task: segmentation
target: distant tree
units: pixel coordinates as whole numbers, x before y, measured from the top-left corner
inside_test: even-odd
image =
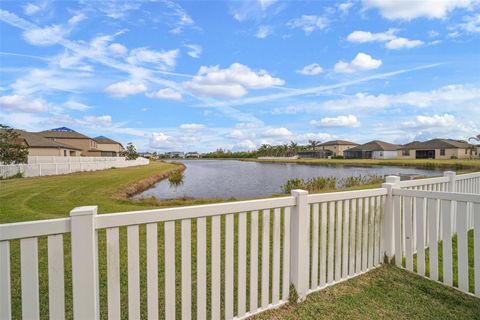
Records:
[[[315,151],[317,146],[320,145],[321,142],[316,140],[309,140],[309,144],[313,149]]]
[[[24,145],[22,145],[19,141],[20,134],[14,131],[14,129],[6,125],[0,124],[0,161],[4,164],[9,164],[26,163],[28,160],[28,148]]]
[[[291,141],[289,147],[289,152],[290,156],[293,156],[297,154],[298,150],[298,143],[297,143],[293,141]]]
[[[139,156],[133,143],[129,142],[126,149],[125,154],[127,160],[134,160],[138,158]]]

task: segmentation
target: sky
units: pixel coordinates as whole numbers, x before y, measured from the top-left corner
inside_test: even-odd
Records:
[[[270,0],[250,1],[59,1],[41,0],[32,2],[0,1],[0,123],[24,130],[38,131],[65,126],[93,137],[103,135],[124,143],[133,142],[139,151],[212,151],[219,148],[235,151],[252,150],[263,144],[306,143],[310,140],[324,141],[342,139],[362,143],[375,139],[396,143],[435,138],[465,139],[480,133],[480,0],[411,0],[279,1]]]

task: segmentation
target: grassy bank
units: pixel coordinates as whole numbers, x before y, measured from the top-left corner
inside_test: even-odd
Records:
[[[272,163],[291,163],[327,165],[351,165],[368,166],[372,165],[393,166],[401,166],[422,168],[429,169],[449,169],[457,171],[473,171],[480,170],[480,159],[470,160],[431,160],[427,159],[411,160],[382,160],[360,159],[308,159],[286,160],[271,160],[249,159],[236,159],[243,161],[250,161]]]
[[[20,178],[0,181],[0,223],[4,223],[43,219],[64,217],[69,215],[69,211],[75,207],[87,205],[98,205],[100,213],[148,209],[154,208],[155,204],[148,202],[136,202],[129,200],[126,196],[149,187],[157,181],[165,177],[173,170],[182,169],[177,164],[158,162],[152,162],[150,165],[117,169],[113,169],[91,172],[84,172],[58,176],[50,176],[30,178]]]

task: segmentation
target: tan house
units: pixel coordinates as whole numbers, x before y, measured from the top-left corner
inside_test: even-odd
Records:
[[[97,142],[93,139],[87,136],[73,130],[65,127],[58,128],[39,132],[40,135],[53,141],[68,145],[72,147],[80,149],[82,156],[101,156],[101,151],[97,147]]]
[[[15,132],[19,134],[19,143],[25,145],[28,149],[28,155],[31,156],[72,156],[80,156],[81,152],[81,149],[61,143],[61,142],[52,141],[51,139],[45,138],[37,133],[29,132],[21,130],[15,130]]]
[[[97,149],[99,149],[102,157],[108,157],[106,156],[116,157],[120,156],[124,151],[124,148],[122,144],[116,141],[111,139],[104,136],[99,136],[93,139],[97,142]]]
[[[344,151],[354,147],[358,146],[358,144],[353,142],[342,140],[334,140],[332,141],[328,141],[324,143],[321,143],[318,147],[319,150],[327,150],[332,152],[334,157],[335,156],[342,156],[344,155]]]
[[[477,152],[473,151],[470,155],[470,146],[468,143],[451,139],[432,139],[424,142],[415,141],[401,146],[397,151],[399,159],[466,159],[477,156]]]

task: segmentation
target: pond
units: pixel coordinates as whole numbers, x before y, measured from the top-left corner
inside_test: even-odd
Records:
[[[282,193],[282,186],[289,178],[302,178],[306,179],[321,176],[334,176],[338,179],[348,176],[369,175],[415,175],[437,176],[442,175],[442,171],[436,170],[421,169],[410,167],[382,166],[323,165],[298,164],[290,163],[263,163],[246,161],[226,160],[180,160],[187,166],[184,175],[184,184],[176,188],[170,187],[168,179],[162,180],[149,189],[135,196],[136,199],[141,198],[154,197],[159,199],[190,198],[209,198],[228,199],[233,197],[237,199],[269,196],[275,194]]]

